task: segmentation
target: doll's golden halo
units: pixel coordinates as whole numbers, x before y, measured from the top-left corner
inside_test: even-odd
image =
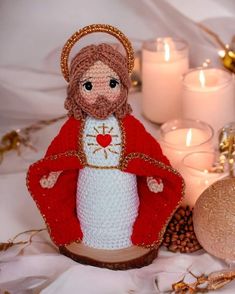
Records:
[[[121,43],[125,49],[127,56],[128,66],[128,70],[129,74],[131,73],[134,66],[134,52],[131,44],[127,37],[118,29],[110,25],[104,24],[93,24],[88,26],[87,26],[74,33],[67,41],[64,46],[62,50],[61,57],[61,61],[60,63],[61,67],[61,71],[66,81],[69,82],[69,72],[68,61],[70,52],[72,48],[78,40],[87,35],[96,32],[102,32],[107,33],[117,38]]]

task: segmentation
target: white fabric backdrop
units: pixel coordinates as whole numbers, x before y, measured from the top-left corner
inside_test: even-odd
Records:
[[[217,18],[203,21],[218,33],[225,42],[229,42],[234,33],[235,21],[235,1],[201,0],[195,2],[184,0],[169,0],[172,6],[162,0],[152,0],[138,1],[130,0],[70,1],[52,0],[45,1],[35,0],[1,0],[0,5],[0,38],[1,42],[0,53],[0,135],[13,127],[20,127],[38,119],[55,117],[65,113],[63,106],[65,95],[65,83],[59,72],[59,51],[68,37],[78,28],[91,23],[109,23],[120,28],[132,39],[137,41],[160,36],[177,36],[186,39],[190,45],[192,66],[199,66],[208,56],[215,65],[219,65],[215,45],[209,37],[198,28],[192,20],[199,21],[211,17]],[[0,254],[1,267],[0,289],[7,289],[12,293],[34,293],[32,289],[45,282],[49,284],[54,281],[43,293],[162,293],[168,289],[172,282],[176,282],[191,268],[196,272],[209,272],[225,268],[225,264],[201,251],[195,255],[187,255],[171,254],[162,250],[159,257],[153,265],[139,270],[123,272],[115,272],[79,265],[67,258],[59,255],[44,233],[38,236],[38,241],[24,251],[24,255],[16,256],[17,248]],[[19,232],[27,229],[44,227],[43,221],[35,205],[29,196],[25,186],[25,172],[22,171],[31,160],[41,157],[48,143],[56,133],[62,121],[39,132],[36,137],[39,151],[36,155],[26,154],[23,163],[13,154],[7,157],[0,169],[0,237],[0,241],[5,241]],[[139,105],[140,95],[132,95],[131,102],[134,107],[134,114],[143,121],[146,127],[154,136],[158,135],[157,128],[143,119]],[[160,292],[153,288],[153,276],[158,276]],[[219,293],[235,293],[234,283]],[[185,13],[187,17],[175,10],[173,6]],[[6,171],[20,171],[6,175]]]

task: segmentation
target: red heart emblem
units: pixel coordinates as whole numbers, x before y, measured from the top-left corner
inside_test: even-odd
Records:
[[[96,140],[98,144],[104,148],[108,146],[111,143],[112,139],[112,138],[110,134],[104,134],[106,135],[100,134],[96,136]]]

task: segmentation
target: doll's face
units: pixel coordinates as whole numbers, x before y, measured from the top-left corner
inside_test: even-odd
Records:
[[[107,99],[112,102],[116,100],[120,94],[120,80],[116,73],[105,64],[101,61],[97,61],[94,65],[90,67],[82,77],[80,81],[80,91],[86,103],[90,104],[94,104],[99,96],[103,96]]]
[[[120,79],[116,73],[109,67],[101,61],[98,61],[86,71],[81,78],[79,82],[79,89],[81,97],[81,101],[79,103],[85,112],[95,117],[100,119],[104,119],[115,111],[122,101],[121,97],[122,87]]]

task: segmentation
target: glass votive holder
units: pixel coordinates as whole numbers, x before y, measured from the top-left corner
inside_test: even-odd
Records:
[[[150,120],[157,123],[163,123],[170,119],[181,116],[181,111],[182,103],[181,99],[182,95],[182,75],[188,71],[189,64],[188,57],[188,45],[184,40],[167,37],[168,38],[160,38],[144,41],[142,49],[142,95],[143,93],[142,106],[144,115]]]
[[[224,171],[218,167],[218,162],[219,154],[215,152],[207,152],[201,151],[203,152],[194,152],[186,155],[182,160],[182,164],[181,173],[184,178],[186,186],[185,193],[185,197],[183,201],[183,205],[188,205],[192,208],[195,204],[195,203],[203,191],[212,184],[217,181],[228,175],[228,171]]]
[[[168,158],[173,166],[180,171],[183,158],[188,154],[192,152],[201,151],[213,151],[213,138],[214,132],[211,126],[203,122],[198,120],[184,119],[178,119],[174,120],[171,120],[162,125],[160,129],[160,138],[159,142],[162,148],[163,152]]]

